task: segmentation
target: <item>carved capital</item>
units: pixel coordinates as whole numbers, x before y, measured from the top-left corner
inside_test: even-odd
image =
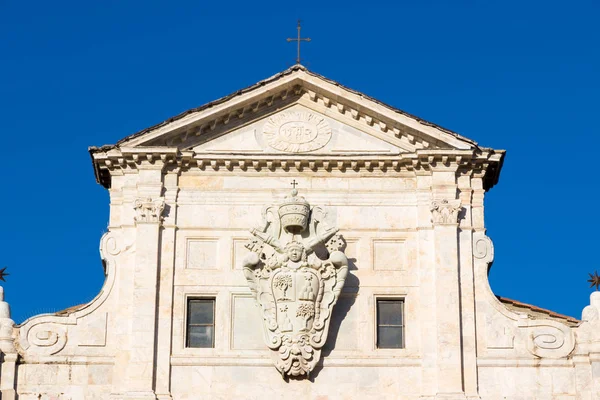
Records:
[[[135,219],[136,223],[158,223],[162,222],[163,217],[162,216],[165,206],[164,197],[160,197],[155,199],[148,197],[146,198],[139,198],[135,200],[134,207],[136,211]]]
[[[449,200],[444,199],[440,200],[433,201],[431,208],[433,220],[434,225],[452,225],[457,224],[458,220],[458,214],[461,208],[459,199]]]

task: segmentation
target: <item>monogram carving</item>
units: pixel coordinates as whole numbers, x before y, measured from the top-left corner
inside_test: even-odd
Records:
[[[332,311],[344,284],[348,269],[348,259],[341,250],[344,245],[343,238],[337,233],[338,229],[327,225],[326,214],[320,207],[311,208],[307,201],[294,190],[280,206],[269,207],[265,210],[263,227],[250,230],[255,238],[246,246],[251,252],[243,260],[243,269],[249,286],[262,311],[266,342],[276,366],[283,376],[308,376],[320,359],[321,350],[326,341]],[[319,258],[315,253],[317,247],[329,254],[326,259]]]
[[[309,112],[301,111],[289,111],[280,113],[270,117],[265,124],[263,128],[263,136],[266,140],[269,146],[277,150],[292,153],[302,153],[317,150],[323,147],[330,141],[332,134],[331,128],[328,123],[324,118]]]

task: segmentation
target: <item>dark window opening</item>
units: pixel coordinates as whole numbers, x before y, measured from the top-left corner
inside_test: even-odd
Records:
[[[215,309],[215,299],[205,299],[189,299],[187,305],[187,318],[186,341],[186,347],[195,348],[214,348],[215,325],[214,321]]]
[[[388,348],[393,349],[404,348],[404,299],[391,300],[389,299],[383,300],[377,300],[376,306],[377,322],[377,348]]]

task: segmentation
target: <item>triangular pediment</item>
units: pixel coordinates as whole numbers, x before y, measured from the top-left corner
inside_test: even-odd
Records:
[[[413,146],[393,136],[386,136],[378,133],[374,135],[340,121],[303,105],[295,103],[284,109],[265,115],[237,129],[227,132],[216,138],[208,135],[199,137],[185,144],[186,148],[193,150],[196,154],[211,153],[255,154],[268,153],[286,153],[337,154],[398,154],[414,150]]]
[[[299,64],[285,71],[242,90],[194,109],[189,110],[166,121],[125,138],[113,145],[90,148],[97,181],[108,187],[111,181],[111,174],[144,162],[153,163],[157,160],[185,168],[205,168],[247,171],[250,165],[253,170],[289,170],[291,164],[298,170],[304,169],[331,171],[334,166],[340,171],[350,170],[357,171],[417,171],[434,167],[485,169],[485,187],[489,188],[497,182],[505,151],[479,147],[477,143],[458,134],[394,108],[312,72]]]
[[[466,150],[478,148],[476,143],[457,134],[393,108],[311,72],[299,65],[236,93],[195,109],[190,110],[160,124],[118,141],[117,146],[126,147],[168,146],[198,152],[261,153],[356,153],[413,153],[420,149],[445,149]]]

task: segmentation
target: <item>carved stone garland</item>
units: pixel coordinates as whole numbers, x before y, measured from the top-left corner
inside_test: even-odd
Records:
[[[276,367],[283,376],[308,376],[320,359],[321,350],[326,341],[332,312],[343,286],[348,270],[348,260],[342,250],[344,242],[337,228],[331,227],[325,222],[326,213],[319,207],[311,207],[303,197],[298,197],[295,188],[281,205],[268,207],[263,214],[264,220],[263,226],[257,229],[250,229],[255,238],[245,246],[251,251],[243,260],[243,270],[249,286],[262,312],[266,340]],[[319,247],[329,255],[326,259],[318,258],[315,252]]]

